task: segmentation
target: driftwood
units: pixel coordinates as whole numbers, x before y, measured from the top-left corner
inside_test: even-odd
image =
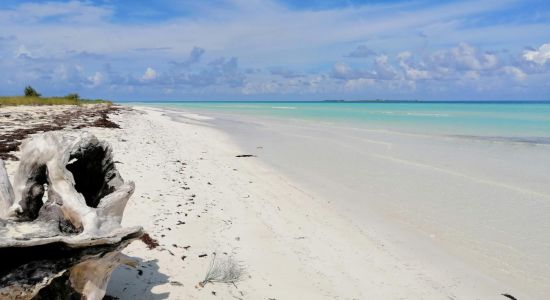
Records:
[[[131,265],[132,261],[120,252],[126,245],[143,234],[141,227],[122,228],[120,224],[125,206],[134,190],[134,182],[124,182],[115,167],[110,146],[87,132],[62,133],[47,132],[22,142],[20,163],[11,186],[3,161],[0,160],[0,257],[4,257],[0,269],[0,299],[72,299],[76,296],[86,299],[102,299],[110,276],[115,267],[122,263]]]

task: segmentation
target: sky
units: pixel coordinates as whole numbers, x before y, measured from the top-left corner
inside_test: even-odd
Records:
[[[27,1],[1,0],[0,5],[0,95],[19,95],[26,85],[31,85],[44,95],[62,95],[75,92],[86,98],[101,98],[121,101],[144,100],[316,100],[339,99],[450,100],[550,100],[550,0],[403,1],[331,0],[207,0],[195,1],[185,0],[145,1],[141,0]]]

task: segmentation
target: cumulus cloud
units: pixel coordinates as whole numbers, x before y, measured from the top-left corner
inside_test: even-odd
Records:
[[[374,69],[375,76],[377,79],[390,80],[397,78],[397,72],[394,67],[390,64],[388,55],[380,55],[375,58]]]
[[[502,69],[505,74],[512,75],[514,79],[519,80],[517,81],[522,81],[526,79],[527,75],[526,73],[517,67],[511,66],[506,66],[502,68]]]
[[[190,52],[188,57],[185,61],[181,62],[174,62],[176,61],[171,62],[174,66],[186,68],[191,66],[199,62],[200,62],[201,58],[205,52],[205,49],[195,46]]]
[[[56,66],[50,76],[46,77],[50,80],[51,85],[56,87],[61,86],[72,89],[78,89],[86,87],[91,88],[98,87],[106,82],[106,77],[103,73],[98,71],[92,72],[87,72],[82,66],[75,64],[62,64],[57,66]]]
[[[121,1],[27,1],[0,7],[0,68],[8,75],[0,79],[0,90],[33,82],[68,90],[79,87],[101,92],[97,87],[135,92],[138,97],[143,92],[171,91],[174,97],[194,93],[202,95],[217,92],[241,94],[281,94],[324,93],[322,98],[340,93],[380,90],[382,97],[393,91],[408,95],[412,86],[428,95],[435,90],[450,91],[457,88],[475,93],[478,89],[464,89],[465,85],[485,85],[488,91],[512,91],[514,86],[529,86],[531,91],[539,89],[548,94],[550,44],[523,51],[517,48],[545,38],[550,22],[536,20],[528,23],[506,21],[504,16],[497,24],[488,19],[481,26],[477,20],[501,10],[513,10],[518,1],[470,0],[419,5],[410,3],[365,5],[325,8],[316,10],[294,9],[277,0],[247,1],[224,0],[187,5],[185,14],[170,12],[163,18],[144,18],[138,23],[115,14],[123,8]],[[498,45],[499,52],[492,52],[489,45]]]
[[[466,43],[460,43],[459,45],[448,50],[436,51],[431,57],[432,63],[441,66],[459,70],[488,70],[497,68],[499,62],[497,56],[493,54],[479,51],[474,47]]]
[[[32,54],[31,53],[27,48],[25,45],[20,45],[16,51],[15,52],[15,57],[18,58],[32,58]]]
[[[345,88],[351,90],[359,90],[369,86],[375,85],[375,81],[372,79],[363,78],[359,78],[357,79],[352,79],[345,82]]]
[[[550,43],[547,43],[542,45],[537,49],[531,50],[527,50],[523,52],[523,58],[527,61],[533,62],[540,65],[544,65],[546,62],[550,60]]]
[[[188,75],[188,83],[195,85],[212,85],[216,84],[221,85],[226,85],[232,87],[242,87],[246,77],[239,67],[238,58],[234,57],[227,59],[223,57],[210,62],[207,67],[197,74]]]
[[[423,63],[417,64],[416,65],[412,59],[413,55],[410,51],[406,51],[398,54],[397,57],[399,64],[403,71],[406,79],[414,81],[421,80],[430,79],[431,75],[429,71],[416,66]]]
[[[92,87],[94,87],[98,86],[102,84],[104,78],[103,74],[99,72],[95,72],[93,75],[88,77],[88,79]]]
[[[221,57],[213,60],[205,64],[197,62],[204,51],[202,48],[200,52],[195,51],[195,53],[202,53],[199,55],[191,55],[187,62],[193,61],[193,69],[182,68],[180,63],[172,63],[172,67],[171,71],[164,75],[162,79],[157,82],[159,84],[174,86],[186,86],[198,89],[212,87],[216,86],[238,88],[244,85],[246,78],[245,72],[239,66],[238,58],[234,57],[229,58]]]
[[[411,51],[403,51],[393,55],[384,54],[375,56],[363,62],[362,66],[341,62],[335,63],[332,67],[330,74],[333,79],[341,81],[344,87],[349,90],[370,89],[377,86],[386,86],[401,89],[409,88],[414,90],[421,87],[438,86],[445,88],[451,86],[460,86],[471,85],[478,89],[483,85],[487,86],[487,80],[491,81],[493,85],[500,81],[504,84],[510,85],[512,80],[523,86],[528,79],[528,72],[534,72],[532,68],[527,68],[516,60],[507,61],[495,53],[484,51],[465,43],[460,43],[456,46],[418,55]],[[542,72],[539,67],[538,72]]]
[[[275,93],[282,87],[275,81],[269,81],[267,82],[249,82],[247,83],[243,86],[241,91],[246,95],[266,94],[270,94]]]
[[[332,90],[335,88],[334,83],[329,76],[322,74],[304,74],[297,78],[279,78],[266,81],[260,81],[252,79],[245,83],[241,90],[244,95],[259,95],[263,94],[280,95],[289,94],[287,95],[305,94],[309,95],[314,94],[322,94]]]
[[[337,62],[339,63],[334,64],[332,70],[331,75],[333,78],[340,79],[348,80],[352,79],[356,79],[364,77],[366,74],[359,70],[353,69],[347,64],[342,62]]]
[[[158,75],[156,71],[153,68],[149,67],[148,67],[144,73],[141,78],[144,81],[150,81],[156,79]]]

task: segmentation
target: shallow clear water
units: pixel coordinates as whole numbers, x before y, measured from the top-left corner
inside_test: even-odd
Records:
[[[418,133],[433,133],[437,134],[524,138],[534,142],[550,143],[550,102],[535,103],[531,102],[495,102],[491,103],[485,102],[466,103],[462,102],[435,103],[425,102],[408,103],[392,102],[388,103],[366,102],[348,103],[342,102],[200,102],[149,102],[141,103],[150,106],[157,106],[189,109],[193,111],[208,111],[212,112],[298,119],[328,122],[352,124],[356,126],[365,126],[375,129],[387,129]]]

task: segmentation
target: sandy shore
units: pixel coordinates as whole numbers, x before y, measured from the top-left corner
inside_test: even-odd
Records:
[[[136,181],[136,192],[128,204],[123,221],[126,226],[141,225],[160,245],[152,250],[140,242],[133,242],[124,253],[140,259],[138,270],[122,267],[114,272],[106,294],[123,299],[404,299],[505,299],[500,293],[509,293],[521,299],[533,299],[531,295],[472,267],[443,249],[403,229],[386,230],[387,218],[378,215],[368,222],[373,227],[363,226],[334,204],[334,195],[324,194],[277,171],[259,157],[235,157],[241,154],[250,154],[251,149],[236,143],[235,139],[205,122],[205,117],[191,114],[178,115],[151,108],[137,108],[109,117],[122,129],[86,128],[112,144],[120,172],[125,179]],[[219,283],[196,286],[204,277],[215,252],[218,258],[231,256],[243,266],[246,272],[241,281],[233,285]],[[9,161],[8,170],[12,174],[17,162]]]

